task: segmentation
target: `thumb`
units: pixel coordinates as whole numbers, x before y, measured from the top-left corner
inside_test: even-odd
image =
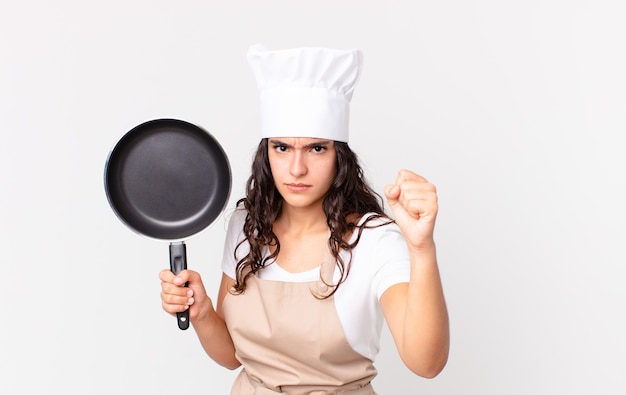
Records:
[[[400,187],[397,185],[393,184],[389,184],[384,188],[384,192],[387,199],[390,205],[392,206],[396,204],[400,195]]]
[[[194,275],[193,271],[187,270],[182,270],[177,274],[173,281],[174,283],[175,284],[181,286],[189,282],[193,279]]]

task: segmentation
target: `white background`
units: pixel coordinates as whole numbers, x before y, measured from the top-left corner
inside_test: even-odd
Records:
[[[2,250],[0,284],[0,394],[161,394],[182,393],[227,394],[236,373],[222,368],[204,355],[193,331],[182,332],[160,306],[158,272],[169,265],[167,243],[143,238],[123,226],[107,204],[102,175],[109,150],[126,131],[149,119],[173,116],[206,127],[221,143],[232,161],[233,185],[230,208],[241,195],[258,135],[257,90],[244,56],[249,44],[262,43],[273,49],[310,45],[363,49],[366,65],[352,102],[351,145],[360,155],[369,178],[379,193],[403,166],[418,171],[438,186],[440,202],[437,238],[441,270],[451,319],[452,341],[448,366],[435,380],[413,376],[401,363],[385,329],[375,385],[380,394],[616,394],[626,392],[625,312],[626,159],[623,140],[626,104],[625,7],[623,1],[592,0],[318,1],[23,1],[2,1],[0,8],[0,241]],[[212,294],[216,295],[225,219],[221,217],[210,229],[187,241],[189,266],[202,273]]]

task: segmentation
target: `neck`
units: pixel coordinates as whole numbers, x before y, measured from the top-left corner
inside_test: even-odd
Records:
[[[292,234],[299,234],[312,232],[327,231],[328,228],[326,216],[321,206],[317,207],[297,208],[286,206],[284,206],[281,213],[274,226],[280,228],[284,232]]]

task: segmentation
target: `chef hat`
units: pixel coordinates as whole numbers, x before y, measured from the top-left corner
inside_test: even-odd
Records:
[[[362,66],[362,54],[358,49],[346,50],[308,47],[272,51],[259,44],[250,47],[247,56],[260,92],[261,137],[312,137],[348,142],[349,106],[355,85],[360,75]]]

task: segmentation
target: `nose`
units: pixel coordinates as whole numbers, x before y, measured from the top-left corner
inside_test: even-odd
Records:
[[[295,177],[300,177],[306,175],[307,169],[306,162],[302,150],[296,150],[293,155],[291,159],[290,168],[290,174]]]

